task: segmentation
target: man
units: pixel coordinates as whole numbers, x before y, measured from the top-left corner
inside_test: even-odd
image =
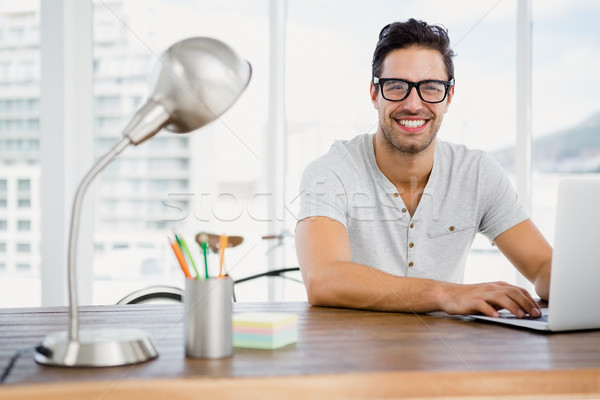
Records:
[[[497,164],[486,153],[438,140],[436,136],[454,95],[453,51],[449,48],[449,38],[444,28],[413,20],[391,23],[381,31],[373,59],[370,97],[380,119],[375,135],[361,135],[349,141],[335,142],[329,153],[310,164],[303,175],[301,209],[296,230],[297,254],[309,301],[314,305],[420,313],[440,310],[452,314],[482,313],[496,318],[498,309],[506,308],[519,318],[541,316],[537,303],[525,289],[501,282],[466,285],[462,283],[466,255],[477,231],[487,236],[525,277],[534,283],[537,294],[543,299],[548,298],[552,249],[526,214],[506,176]]]

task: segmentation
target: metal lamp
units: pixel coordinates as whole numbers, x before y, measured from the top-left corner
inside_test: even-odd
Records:
[[[137,145],[154,136],[163,128],[176,133],[186,133],[197,129],[215,120],[232,105],[248,85],[251,75],[251,65],[242,59],[228,46],[222,42],[211,38],[200,37],[186,39],[174,44],[161,55],[159,66],[153,78],[153,86],[148,100],[134,116],[124,130],[122,139],[93,166],[80,183],[74,199],[70,229],[68,259],[69,325],[69,330],[49,333],[38,347],[34,358],[40,364],[70,367],[98,367],[124,365],[150,360],[159,356],[148,334],[136,329],[79,329],[79,320],[75,262],[77,251],[77,239],[83,196],[89,185],[102,169],[130,144]]]

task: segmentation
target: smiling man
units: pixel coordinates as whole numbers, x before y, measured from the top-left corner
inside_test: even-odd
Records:
[[[497,309],[506,308],[519,317],[541,315],[536,302],[525,289],[502,282],[494,282],[468,285],[462,283],[466,258],[476,233],[481,233],[490,239],[523,275],[534,284],[537,294],[544,299],[548,298],[552,249],[528,217],[504,172],[486,153],[439,140],[437,134],[454,95],[454,77],[453,56],[447,30],[411,18],[405,22],[395,22],[383,28],[373,56],[370,95],[379,120],[377,133],[360,135],[351,140],[336,142],[327,154],[311,163],[303,173],[301,209],[296,230],[296,250],[309,301],[314,305],[408,312],[444,311],[450,314],[482,313],[489,316],[497,316]]]

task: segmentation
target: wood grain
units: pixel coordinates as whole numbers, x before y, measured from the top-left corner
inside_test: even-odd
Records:
[[[354,390],[346,392],[361,397],[357,382],[362,382],[369,388],[415,388],[405,394],[419,398],[418,392],[451,396],[476,393],[498,399],[494,392],[517,396],[524,387],[532,386],[531,393],[555,386],[567,393],[585,393],[600,396],[600,330],[565,333],[541,333],[452,317],[443,314],[419,315],[311,307],[305,303],[235,303],[234,312],[253,311],[291,312],[298,315],[298,343],[276,350],[235,349],[233,357],[219,360],[198,360],[184,358],[183,340],[182,305],[168,305],[90,306],[81,308],[81,326],[86,329],[94,327],[134,327],[148,331],[160,353],[158,359],[138,365],[95,369],[90,368],[76,369],[42,366],[34,363],[31,352],[20,357],[0,393],[0,398],[7,393],[6,389],[22,390],[49,390],[59,381],[60,387],[81,394],[81,390],[100,390],[115,384],[119,387],[154,394],[153,398],[159,398],[160,388],[180,383],[184,389],[197,384],[204,390],[225,390],[227,386],[259,388],[264,384],[268,388],[284,390],[289,385],[289,393],[318,393],[318,389],[334,390],[328,382],[341,382]],[[63,307],[0,309],[0,370],[4,368],[17,350],[36,346],[48,332],[67,329],[67,309]],[[372,392],[377,397],[386,398],[388,392]],[[444,393],[436,393],[432,387],[445,387]],[[132,393],[123,394],[123,398],[135,398]],[[387,382],[392,379],[401,379],[403,383]],[[156,385],[156,392],[149,389]]]
[[[0,391],[0,398],[9,398],[15,400],[37,400],[43,398],[67,400],[94,399],[112,400],[179,399],[255,399],[259,400],[278,399],[400,399],[476,399],[480,400],[539,399],[587,399],[600,397],[600,370],[482,372],[476,374],[461,372],[416,372],[404,371],[349,374],[254,378],[191,378],[155,379],[142,381],[131,379],[114,382],[104,381],[49,383],[30,386],[16,384]]]

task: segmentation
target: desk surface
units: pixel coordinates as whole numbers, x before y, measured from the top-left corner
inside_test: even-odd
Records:
[[[542,333],[442,315],[418,315],[312,307],[305,303],[234,303],[234,312],[251,311],[291,312],[298,315],[298,343],[275,351],[240,349],[236,348],[232,357],[218,360],[185,359],[183,346],[182,305],[81,306],[80,315],[82,328],[105,327],[133,327],[142,329],[150,334],[159,353],[157,360],[132,366],[90,369],[74,369],[42,366],[35,363],[31,353],[21,355],[0,393],[13,390],[16,398],[33,398],[36,388],[47,394],[48,385],[56,389],[56,382],[82,388],[78,383],[87,382],[85,390],[92,390],[91,380],[106,390],[106,385],[112,385],[111,394],[116,395],[130,385],[140,390],[140,385],[131,383],[143,378],[145,389],[158,394],[157,382],[178,382],[177,387],[181,390],[194,382],[201,385],[225,385],[230,390],[267,381],[289,389],[296,386],[299,394],[313,386],[322,394],[335,382],[344,384],[348,390],[363,381],[373,383],[381,378],[380,389],[393,382],[398,395],[398,382],[405,382],[402,390],[416,389],[422,398],[430,391],[433,397],[477,393],[491,396],[542,393],[548,385],[558,392],[600,395],[600,330],[565,333]],[[67,309],[63,307],[0,309],[0,371],[4,368],[17,350],[36,346],[48,332],[66,329]],[[428,383],[435,376],[435,384]]]

